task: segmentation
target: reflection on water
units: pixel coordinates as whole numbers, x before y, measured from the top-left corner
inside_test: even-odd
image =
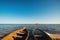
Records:
[[[0,38],[1,38],[10,33],[16,30],[22,28],[20,27],[26,26],[29,30],[29,28],[33,29],[35,27],[39,27],[39,28],[44,30],[45,31],[49,32],[50,33],[59,33],[60,35],[60,24],[0,24]]]

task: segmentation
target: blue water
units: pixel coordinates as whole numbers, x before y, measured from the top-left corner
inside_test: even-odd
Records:
[[[12,32],[21,28],[25,26],[29,29],[29,28],[32,29],[35,27],[39,27],[40,29],[45,31],[49,33],[58,34],[60,34],[60,24],[0,24],[0,37],[3,37],[8,34]]]

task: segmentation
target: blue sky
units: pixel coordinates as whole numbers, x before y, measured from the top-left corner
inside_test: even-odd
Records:
[[[60,24],[60,1],[58,0],[0,0],[0,24],[34,24],[38,23],[43,24]]]

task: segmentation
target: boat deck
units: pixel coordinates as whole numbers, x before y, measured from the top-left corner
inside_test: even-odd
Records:
[[[52,39],[53,40],[60,40],[60,34],[50,34],[50,36]]]

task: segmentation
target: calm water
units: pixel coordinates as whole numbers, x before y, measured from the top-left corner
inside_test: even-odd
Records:
[[[60,24],[0,24],[0,38],[1,38],[10,33],[21,28],[25,26],[29,29],[29,28],[33,29],[35,27],[39,27],[42,31],[42,29],[47,32],[56,34],[60,34]]]

